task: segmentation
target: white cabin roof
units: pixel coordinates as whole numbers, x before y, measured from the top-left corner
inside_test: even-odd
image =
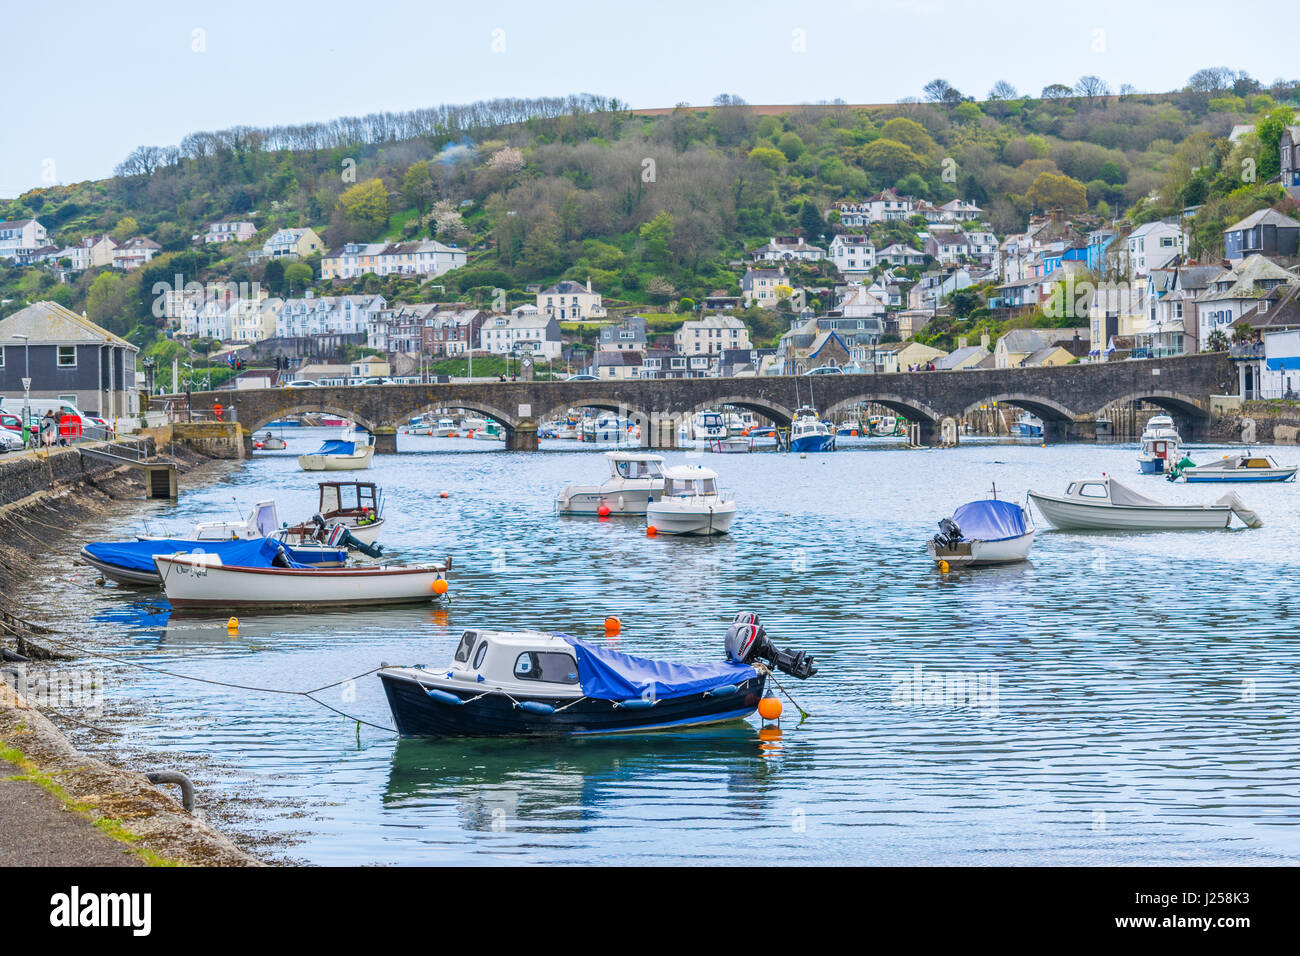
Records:
[[[662,463],[664,459],[661,455],[649,454],[645,454],[636,452],[620,451],[610,451],[605,453],[606,458],[613,461],[624,461],[653,462]]]
[[[701,465],[677,465],[665,469],[664,474],[666,478],[677,480],[708,479],[715,479],[719,476],[712,470]]]

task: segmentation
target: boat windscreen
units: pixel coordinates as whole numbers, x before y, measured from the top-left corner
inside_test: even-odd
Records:
[[[1027,533],[1023,510],[1020,505],[1010,501],[992,499],[974,501],[961,506],[954,511],[953,519],[960,529],[963,540],[998,541],[1022,536]]]
[[[276,531],[277,519],[274,502],[267,502],[258,506],[256,517],[256,528],[263,537],[270,536]]]

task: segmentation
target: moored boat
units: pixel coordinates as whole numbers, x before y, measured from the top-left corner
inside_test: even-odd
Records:
[[[1011,434],[1016,437],[1031,438],[1043,436],[1043,421],[1025,410],[1011,427]]]
[[[709,536],[728,533],[736,513],[736,502],[726,497],[717,489],[717,473],[700,465],[679,465],[664,470],[664,489],[661,497],[646,504],[647,528],[653,527],[656,533]]]
[[[1254,453],[1239,453],[1225,456],[1220,460],[1197,466],[1190,458],[1185,458],[1172,467],[1167,477],[1171,482],[1181,478],[1187,482],[1273,482],[1294,480],[1299,466],[1280,465],[1270,456]]]
[[[449,668],[433,670],[422,665],[380,668],[379,674],[398,733],[404,737],[558,735],[574,736],[659,731],[741,719],[753,714],[763,696],[767,677],[774,668],[803,680],[816,674],[815,661],[803,653],[777,649],[754,614],[739,614],[724,639],[726,659],[720,662],[687,664],[640,657],[564,635],[529,631],[464,631]]]
[[[1173,419],[1167,415],[1156,415],[1149,419],[1140,439],[1140,453],[1138,459],[1141,474],[1161,474],[1167,471],[1178,458],[1181,445],[1181,439],[1174,425]]]
[[[976,566],[1011,563],[1025,560],[1032,546],[1035,532],[1030,516],[1022,506],[1013,502],[994,498],[969,502],[957,508],[951,517],[939,522],[940,533],[927,542],[927,553],[937,562],[960,566]]]
[[[287,442],[281,437],[275,435],[268,431],[259,436],[255,437],[253,444],[255,449],[266,450],[284,450],[287,446]]]
[[[156,586],[163,583],[153,559],[158,554],[168,555],[181,552],[193,554],[216,554],[225,563],[269,564],[275,552],[263,552],[264,539],[209,540],[167,539],[155,538],[135,541],[87,543],[80,551],[81,560],[100,571],[105,577],[121,583],[139,586]],[[289,557],[302,565],[312,567],[340,567],[347,563],[347,549],[304,543],[286,546]]]
[[[279,533],[288,541],[317,538],[320,528],[341,525],[349,531],[352,537],[367,545],[375,544],[385,523],[384,510],[385,501],[381,490],[375,482],[355,481],[325,481],[318,483],[318,509],[312,520],[285,529]]]
[[[556,498],[555,509],[559,514],[580,516],[631,515],[645,515],[647,504],[662,494],[664,486],[663,456],[633,452],[610,452],[604,453],[610,469],[610,477],[600,485],[571,484],[563,489]]]
[[[1234,513],[1249,527],[1260,527],[1263,521],[1234,494],[1226,495],[1213,504],[1167,504],[1139,493],[1108,476],[1072,481],[1063,495],[1056,496],[1030,491],[1028,496],[1053,526],[1063,530],[1202,530],[1227,528]]]
[[[374,439],[372,435],[364,442],[349,440],[326,440],[316,452],[300,456],[298,460],[301,469],[312,471],[363,470],[369,467],[374,453]]]
[[[285,545],[268,538],[261,556],[270,563],[257,565],[228,565],[218,553],[155,555],[154,560],[170,605],[177,610],[210,608],[301,609],[431,602],[446,592],[446,574],[451,562],[396,566],[373,565],[326,568],[307,567],[291,558]]]
[[[796,413],[790,429],[790,451],[801,453],[834,451],[835,447],[835,437],[825,422],[821,421],[811,407],[803,406]]]

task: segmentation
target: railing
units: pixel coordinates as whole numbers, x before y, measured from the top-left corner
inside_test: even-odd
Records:
[[[1265,354],[1264,343],[1245,343],[1243,344],[1232,344],[1229,349],[1229,359],[1256,359],[1263,358]]]

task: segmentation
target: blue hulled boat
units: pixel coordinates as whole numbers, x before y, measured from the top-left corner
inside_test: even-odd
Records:
[[[179,539],[153,539],[117,542],[96,542],[85,545],[80,552],[81,559],[114,581],[136,585],[161,585],[161,578],[153,560],[156,555],[170,555],[178,553],[210,553],[220,556],[222,564],[252,567],[272,567],[281,547],[294,562],[315,567],[341,567],[347,563],[348,550],[318,546],[287,546],[268,538],[256,538],[219,541]]]
[[[754,712],[764,692],[770,666],[804,679],[817,672],[811,657],[774,648],[753,614],[740,614],[727,633],[727,660],[715,663],[683,664],[636,656],[560,634],[465,630],[448,669],[431,670],[424,666],[384,667],[378,672],[399,734],[407,737],[547,735],[591,735],[665,730],[745,718]]]
[[[790,451],[801,453],[834,451],[835,447],[835,436],[826,423],[819,419],[814,409],[805,405],[796,412],[790,431]]]

